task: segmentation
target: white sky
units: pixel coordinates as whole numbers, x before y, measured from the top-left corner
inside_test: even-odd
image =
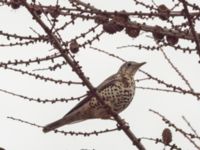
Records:
[[[72,150],[89,149],[87,150],[114,149],[119,150],[123,149],[130,150],[135,149],[128,138],[122,131],[103,134],[98,136],[92,136],[83,138],[82,136],[66,136],[59,134],[51,133],[45,134],[38,128],[10,120],[6,119],[6,116],[11,116],[42,125],[49,123],[61,117],[71,109],[77,102],[49,104],[42,104],[28,101],[0,92],[0,147],[4,147],[7,150],[42,150],[46,149],[51,150]],[[150,108],[158,111],[184,130],[191,132],[181,117],[183,115],[190,121],[199,134],[200,132],[200,123],[199,119],[200,107],[199,102],[192,96],[137,89],[133,102],[125,111],[120,114],[129,124],[133,132],[139,137],[160,137],[163,129],[167,126],[156,116],[148,111]],[[104,34],[99,42],[94,42],[93,46],[115,54],[127,60],[131,60],[139,62],[148,62],[141,69],[161,79],[187,89],[187,87],[181,79],[167,63],[160,52],[154,51],[138,50],[135,48],[115,49],[119,46],[131,44],[139,44],[152,45],[156,43],[146,36],[151,33],[144,33],[136,39],[132,39],[126,35],[124,31],[113,35]],[[20,94],[35,98],[39,97],[45,99],[59,98],[64,97],[68,98],[72,96],[76,97],[86,92],[87,88],[77,85],[70,86],[62,85],[56,85],[53,83],[36,80],[31,77],[0,68],[0,88]],[[80,62],[86,75],[90,77],[90,81],[96,86],[107,77],[116,72],[122,63],[118,60],[87,48],[80,50],[76,57]],[[14,10],[5,6],[0,8],[0,30],[10,33],[16,33],[22,35],[36,35],[28,28],[31,27],[43,34],[42,29],[30,18],[32,18],[25,9]],[[190,82],[194,89],[199,92],[199,79],[200,73],[197,54],[183,54],[179,51],[174,51],[171,47],[165,48],[167,54],[174,63]],[[0,62],[6,62],[7,60],[22,59],[26,60],[30,58],[41,57],[55,52],[55,50],[50,52],[51,46],[44,44],[38,44],[25,47],[0,47]],[[68,131],[86,131],[103,130],[107,128],[114,128],[116,123],[112,121],[98,120],[91,120],[80,123],[66,126],[60,129]],[[130,0],[118,2],[114,0],[104,1],[91,0],[90,2],[101,8],[109,10],[120,10],[125,9],[129,11],[143,10],[144,8],[134,6],[134,3]],[[58,70],[54,72],[47,71],[35,72],[58,79],[69,80],[79,80],[75,74],[71,72],[70,66],[66,66],[62,70]],[[71,27],[61,35],[67,40],[82,31],[86,31],[88,27],[92,27],[92,22],[81,22],[80,19],[76,25]],[[185,150],[193,150],[194,148],[184,137],[172,129],[174,141]],[[143,143],[148,150],[161,150],[163,146],[150,141],[143,141]],[[22,67],[23,69],[31,71],[31,70],[44,67],[49,65],[49,63],[43,63],[40,65],[32,65],[29,67]],[[138,86],[159,87],[151,82],[145,81],[138,84]],[[180,40],[179,44],[184,47],[188,46],[188,42]],[[136,80],[145,76],[141,73],[136,73]],[[154,20],[150,24],[160,24],[159,20]],[[5,38],[1,37],[0,44],[6,42]],[[63,59],[59,59],[55,62],[58,62]],[[47,4],[44,0],[42,4]],[[56,1],[51,1],[53,5]],[[63,4],[67,6],[67,2]],[[101,31],[100,27],[97,31]],[[170,4],[165,4],[170,7]],[[189,46],[195,46],[190,44]]]

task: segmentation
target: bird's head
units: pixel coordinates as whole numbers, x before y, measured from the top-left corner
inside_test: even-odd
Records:
[[[140,67],[146,63],[147,62],[139,63],[132,61],[127,61],[129,62],[125,62],[120,68],[118,72],[119,73],[123,74],[124,75],[134,76],[136,72]]]

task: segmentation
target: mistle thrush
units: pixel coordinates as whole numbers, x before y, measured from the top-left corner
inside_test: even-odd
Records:
[[[136,72],[144,63],[138,63],[131,61],[127,62],[125,62],[120,68],[117,73],[109,77],[99,85],[96,89],[96,90],[107,105],[109,105],[111,109],[117,113],[119,113],[123,111],[129,105],[133,98],[135,91],[135,85],[134,78],[133,78]],[[97,118],[104,119],[111,119],[111,115],[106,111],[105,107],[100,104],[100,103],[93,94],[89,94],[86,98],[79,103],[73,108],[62,118],[54,122],[47,125],[43,128],[43,132],[48,132],[64,125],[73,123],[87,120],[88,119],[93,119]]]

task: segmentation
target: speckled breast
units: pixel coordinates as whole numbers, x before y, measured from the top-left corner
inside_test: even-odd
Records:
[[[122,111],[129,105],[133,98],[135,92],[135,88],[134,81],[131,79],[125,79],[124,81],[120,81],[114,82],[116,83],[111,86],[106,88],[100,92],[100,94],[105,101],[114,111],[119,113],[120,112]]]

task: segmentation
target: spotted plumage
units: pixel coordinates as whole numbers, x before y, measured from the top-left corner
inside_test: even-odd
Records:
[[[125,108],[127,108],[131,101],[132,101],[135,91],[135,87],[134,76],[139,67],[146,63],[138,63],[131,61],[128,62],[124,63],[120,68],[117,73],[111,76],[102,82],[96,89],[99,94],[104,102],[109,105],[112,110],[118,113],[122,112]],[[111,119],[111,115],[107,113],[104,106],[100,104],[100,102],[91,94],[90,94],[72,109],[62,118],[56,121],[45,126],[43,130],[44,132],[48,132],[64,125],[82,121],[89,119],[99,118],[102,119]]]

